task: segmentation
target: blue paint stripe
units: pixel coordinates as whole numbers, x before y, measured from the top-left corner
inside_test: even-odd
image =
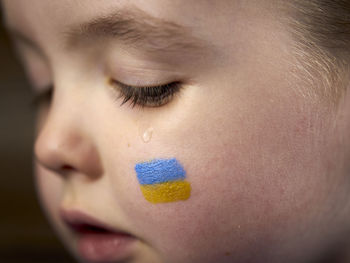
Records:
[[[139,163],[135,165],[135,169],[139,183],[143,185],[146,184],[153,184],[160,183],[177,180],[185,180],[185,171],[181,164],[174,158],[171,159],[156,159],[149,162]]]

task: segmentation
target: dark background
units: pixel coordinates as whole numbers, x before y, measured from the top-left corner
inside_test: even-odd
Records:
[[[64,249],[48,224],[39,206],[35,190],[32,169],[32,153],[33,137],[35,114],[34,110],[30,105],[31,93],[23,71],[14,53],[8,36],[5,32],[0,13],[0,128],[0,166],[1,170],[0,181],[0,263],[44,263],[74,262]]]

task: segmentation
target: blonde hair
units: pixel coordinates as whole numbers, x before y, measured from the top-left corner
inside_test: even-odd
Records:
[[[335,104],[337,104],[344,93],[346,92],[349,85],[350,39],[350,0],[285,0],[289,14],[287,14],[289,27],[296,41],[294,52],[297,61],[296,66],[299,76],[301,72],[302,78],[313,85],[315,93],[320,97]]]

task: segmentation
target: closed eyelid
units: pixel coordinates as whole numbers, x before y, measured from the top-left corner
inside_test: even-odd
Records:
[[[184,79],[184,75],[179,72],[175,72],[170,70],[166,70],[135,68],[116,67],[110,70],[110,74],[120,81],[120,82],[129,84],[131,86],[157,86],[172,82],[175,80],[180,80]]]
[[[173,67],[169,68],[166,68],[170,66],[168,65],[164,65],[162,64],[154,66],[150,63],[145,63],[145,64],[138,62],[135,66],[131,65],[130,66],[126,65],[131,63],[130,62],[124,63],[122,62],[124,61],[119,61],[117,66],[114,64],[112,65],[114,70],[121,74],[133,74],[140,75],[140,76],[149,74],[150,75],[157,75],[164,74],[179,75],[182,73],[181,72]]]

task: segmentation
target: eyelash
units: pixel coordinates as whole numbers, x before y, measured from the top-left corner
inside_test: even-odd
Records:
[[[121,106],[130,101],[132,107],[138,106],[143,107],[160,107],[170,102],[176,94],[178,94],[182,87],[182,84],[179,82],[172,82],[167,84],[154,86],[136,87],[125,84],[115,80],[110,79],[110,82],[112,86],[117,88],[119,92],[117,99],[123,99]],[[36,95],[31,99],[30,105],[35,108],[39,107],[41,104],[50,102],[52,98],[53,92],[53,86],[51,85],[45,88],[43,92]]]
[[[170,102],[176,94],[178,94],[182,87],[182,85],[179,81],[168,83],[163,85],[151,86],[138,87],[127,85],[116,80],[111,79],[110,82],[119,92],[117,99],[123,99],[121,106],[130,101],[132,107],[138,106],[143,107],[160,107]]]

